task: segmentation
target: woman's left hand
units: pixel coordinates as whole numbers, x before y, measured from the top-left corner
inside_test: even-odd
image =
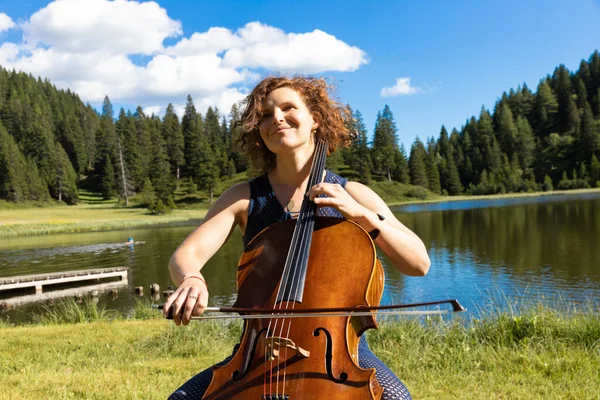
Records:
[[[310,199],[319,207],[333,207],[340,211],[345,218],[355,220],[364,217],[367,212],[368,214],[368,209],[356,201],[340,184],[328,183],[323,182],[312,187],[307,193]],[[323,194],[328,197],[317,197]]]

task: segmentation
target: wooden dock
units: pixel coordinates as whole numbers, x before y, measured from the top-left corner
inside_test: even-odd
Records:
[[[16,305],[58,297],[62,297],[93,290],[106,290],[128,284],[128,268],[122,267],[116,268],[104,268],[30,275],[7,277],[0,277],[0,297],[4,297],[0,302],[0,309],[6,309]],[[76,285],[85,285],[80,287]]]

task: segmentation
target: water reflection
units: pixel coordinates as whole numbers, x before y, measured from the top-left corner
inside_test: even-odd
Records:
[[[417,205],[399,208],[398,217],[422,238],[428,247],[432,263],[430,273],[424,278],[405,278],[404,291],[410,301],[432,294],[462,298],[473,308],[485,306],[492,294],[500,292],[510,298],[517,296],[524,300],[536,301],[543,298],[551,302],[566,300],[583,301],[598,298],[600,293],[600,253],[597,248],[597,239],[600,226],[600,195],[596,193],[576,196],[546,196],[534,198],[508,199]]]
[[[387,265],[387,260],[381,256],[386,272],[386,287],[382,303],[430,301],[456,297],[472,312],[485,307],[493,297],[534,301],[543,298],[553,301],[558,298],[579,301],[600,298],[600,252],[596,249],[600,228],[600,194],[574,196],[545,196],[537,198],[486,200],[405,206],[395,210],[401,221],[420,235],[427,247],[432,261],[430,273],[425,277],[406,277]],[[129,267],[129,286],[110,296],[102,294],[98,303],[102,306],[127,312],[134,302],[133,287],[143,286],[146,297],[150,297],[150,285],[156,283],[163,291],[172,285],[167,268],[169,258],[175,249],[192,230],[193,226],[161,227],[28,238],[11,238],[0,243],[0,276],[7,276],[106,267]],[[241,235],[237,231],[203,270],[210,287],[211,306],[230,306],[235,299],[236,269],[243,248]],[[36,306],[29,306],[0,315],[0,318],[27,319],[27,313],[36,312]],[[146,243],[131,249],[124,243],[129,236]]]

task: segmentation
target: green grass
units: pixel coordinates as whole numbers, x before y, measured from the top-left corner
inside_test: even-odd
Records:
[[[590,305],[561,310],[539,305],[523,311],[492,312],[466,323],[459,319],[428,318],[423,320],[405,318],[395,321],[382,321],[380,329],[368,331],[368,340],[375,353],[402,379],[416,399],[597,399],[600,385],[600,318],[597,307]],[[93,309],[94,303],[79,305],[69,302],[47,309],[56,316],[41,319],[34,323],[16,326],[0,325],[0,399],[164,399],[179,385],[198,372],[227,356],[239,338],[241,330],[241,322],[211,322],[193,323],[186,327],[176,327],[169,321],[163,320],[156,311],[149,311],[148,303],[138,302],[129,318]]]

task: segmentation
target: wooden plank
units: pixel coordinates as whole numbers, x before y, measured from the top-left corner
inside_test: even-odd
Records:
[[[83,270],[65,271],[59,272],[38,274],[34,274],[18,276],[4,277],[0,277],[0,285],[4,283],[8,283],[25,282],[33,280],[43,280],[48,278],[78,276],[91,274],[105,272],[123,271],[127,271],[129,269],[126,267],[114,267],[110,268],[100,268]]]
[[[127,274],[128,268],[123,267],[117,268],[93,269],[88,270],[72,271],[44,274],[40,274],[24,276],[20,276],[5,278],[0,278],[0,292],[8,290],[19,289],[35,288],[36,293],[41,293],[44,286],[62,284],[76,282],[82,282],[100,279],[105,279],[119,277],[122,283],[127,283]]]
[[[17,306],[40,301],[46,301],[53,299],[77,296],[87,294],[94,291],[105,292],[111,289],[119,288],[127,285],[127,282],[120,281],[114,282],[104,283],[76,288],[65,289],[36,294],[13,297],[11,298],[0,300],[0,310],[9,310]]]

